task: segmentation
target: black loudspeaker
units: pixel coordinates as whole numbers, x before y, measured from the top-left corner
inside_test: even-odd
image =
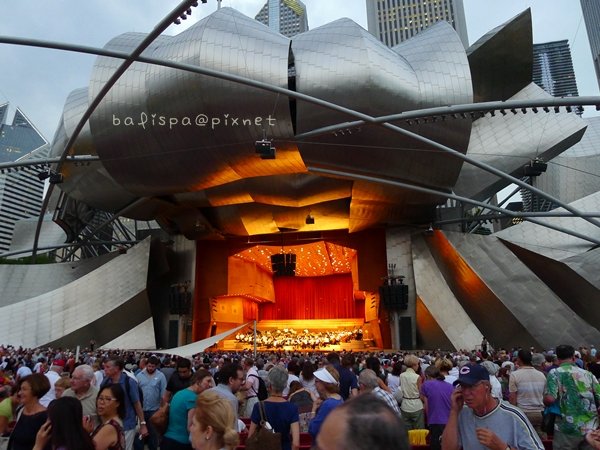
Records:
[[[408,307],[408,286],[403,284],[396,284],[394,285],[384,285],[379,287],[379,291],[380,299],[384,307],[389,310],[406,310]]]
[[[274,277],[275,276],[295,276],[296,264],[296,254],[290,253],[280,253],[271,255],[271,264]]]

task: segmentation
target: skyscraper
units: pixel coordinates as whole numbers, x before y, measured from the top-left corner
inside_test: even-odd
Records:
[[[600,86],[600,3],[596,0],[581,0],[581,4],[583,15],[585,22],[593,60],[595,70],[599,86]]]
[[[306,11],[306,7],[302,1],[298,0],[268,0],[256,16],[256,20],[266,25],[273,30],[277,31],[285,36],[290,37],[303,32],[308,31],[308,24]]]
[[[569,45],[567,40],[536,44],[533,45],[533,72],[532,81],[551,95],[557,97],[562,97],[579,96]],[[583,111],[581,107],[577,107],[576,112],[581,115]]]
[[[0,252],[4,252],[9,249],[15,225],[18,220],[37,216],[41,208],[44,184],[37,176],[39,170],[32,166],[0,174]],[[9,162],[24,159],[48,157],[49,144],[21,111],[17,108],[14,118],[11,124],[6,123],[8,115],[8,102],[0,106],[0,162]]]
[[[449,22],[458,33],[466,49],[469,45],[464,11],[463,0],[366,0],[367,11],[368,31],[388,46],[392,47],[403,41],[408,39],[433,24],[441,20]]]

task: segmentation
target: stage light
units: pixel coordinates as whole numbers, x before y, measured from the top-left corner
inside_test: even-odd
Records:
[[[566,105],[566,109],[567,113],[571,113],[572,112],[572,108],[569,104],[567,107]]]
[[[61,173],[53,172],[52,172],[49,177],[49,183],[52,184],[59,184],[63,182],[64,180],[64,178],[62,174]]]
[[[555,106],[554,108],[554,112],[557,113],[561,112],[560,111],[560,107],[559,106]]]
[[[272,146],[272,141],[264,139],[255,142],[255,151],[259,154],[261,159],[276,159],[276,147]]]
[[[500,110],[500,111],[503,116],[506,116],[507,114],[505,110],[503,109]]]
[[[50,177],[51,175],[49,171],[42,171],[37,174],[38,179],[41,181],[43,181]]]
[[[511,112],[516,115],[517,113],[517,111],[514,107],[513,109],[512,107]]]
[[[538,108],[536,107],[532,107],[532,111],[537,114],[538,112]]]
[[[527,109],[525,108],[521,108],[522,113],[525,114],[527,113]]]
[[[307,225],[310,224],[314,224],[315,222],[314,216],[313,216],[309,213],[306,217],[305,222]]]
[[[550,112],[549,108],[546,106],[543,107],[544,112],[548,113],[549,112]]]

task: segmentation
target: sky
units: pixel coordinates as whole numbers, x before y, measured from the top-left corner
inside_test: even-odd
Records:
[[[124,32],[148,32],[180,2],[172,0],[59,0],[41,2],[37,0],[3,0],[3,12],[0,16],[0,35],[64,42],[91,46],[102,47],[112,38]],[[50,142],[60,118],[67,95],[73,90],[87,85],[95,57],[53,50],[30,48],[0,43],[0,104],[10,102],[12,112],[18,106]],[[597,96],[599,92],[579,0],[463,0],[469,39],[471,44],[487,32],[530,7],[532,11],[534,43],[567,39],[570,43],[580,96]],[[365,0],[303,0],[307,7],[309,26],[312,29],[343,17],[348,17],[367,29]],[[176,35],[201,18],[215,11],[217,7],[217,0],[209,0],[193,10],[192,18],[185,21],[181,25],[168,27],[167,34]],[[234,8],[251,17],[255,16],[266,0],[222,0],[222,6]],[[588,108],[586,114],[597,114]]]

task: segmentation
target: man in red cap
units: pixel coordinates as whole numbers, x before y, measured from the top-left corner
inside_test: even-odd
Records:
[[[544,446],[535,430],[523,412],[507,402],[494,398],[491,394],[491,387],[488,370],[478,364],[468,364],[459,369],[459,377],[453,384],[457,386],[452,395],[451,400],[452,404],[449,418],[442,436],[442,450],[457,450],[461,447],[465,450],[479,450],[487,448],[491,450],[544,450]]]

